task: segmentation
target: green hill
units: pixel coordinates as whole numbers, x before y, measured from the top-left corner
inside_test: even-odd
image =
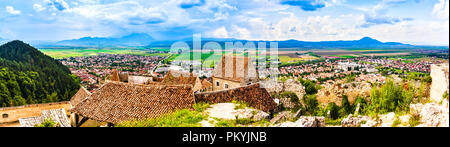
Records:
[[[76,76],[72,75],[69,69],[59,62],[50,57],[45,55],[33,47],[21,41],[12,41],[1,46],[0,47],[0,107],[18,106],[28,104],[44,103],[64,101],[68,101],[77,91],[80,87],[79,80]]]

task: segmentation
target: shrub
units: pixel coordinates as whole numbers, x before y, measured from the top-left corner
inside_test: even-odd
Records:
[[[353,109],[349,102],[348,97],[349,96],[343,95],[342,100],[341,110],[342,108],[344,113],[343,116],[345,115],[352,114]]]
[[[304,101],[306,106],[304,107],[306,107],[306,111],[308,111],[311,115],[315,114],[315,112],[318,107],[318,102],[316,98],[316,95],[305,95],[304,97]]]
[[[246,104],[248,103],[241,101],[237,101],[233,100],[232,103],[235,104],[235,109],[234,107],[235,110],[244,109],[249,106]]]
[[[386,84],[384,85],[380,88],[374,87],[372,90],[370,95],[371,103],[367,108],[368,110],[367,111],[384,114],[385,113],[392,112],[396,112],[409,111],[409,106],[414,98],[415,98],[415,88],[408,83],[406,83],[406,87],[404,90],[403,86],[396,84],[391,80],[387,80]]]
[[[307,80],[299,79],[300,83],[305,87],[305,90],[306,94],[311,95],[316,94],[318,91],[318,87],[316,87],[315,83],[311,82],[313,81]]]
[[[194,110],[198,112],[202,112],[209,108],[211,108],[210,104],[202,102],[200,102],[193,105]]]
[[[419,115],[412,115],[409,120],[409,123],[410,127],[415,127],[420,124],[420,119],[421,119]]]
[[[54,122],[51,118],[49,119],[45,119],[44,122],[43,122],[40,124],[36,124],[35,127],[60,127],[60,125],[56,122]]]
[[[326,109],[326,113],[329,112],[330,112],[330,115],[331,119],[335,120],[339,118],[339,107],[334,103],[329,103],[326,108],[325,111]]]
[[[291,102],[295,103],[299,103],[299,99],[295,93],[293,92],[283,92],[282,94],[281,92],[281,97],[284,98],[289,98]]]
[[[326,125],[339,126],[341,126],[341,123],[343,118],[339,118],[334,120],[332,119],[326,119],[325,122]]]

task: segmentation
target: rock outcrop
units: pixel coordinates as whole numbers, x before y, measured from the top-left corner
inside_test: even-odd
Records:
[[[305,116],[301,116],[297,121],[293,122],[286,122],[274,125],[274,127],[325,127],[325,117],[321,117]]]
[[[341,103],[343,95],[347,95],[350,103],[353,104],[358,96],[364,97],[368,97],[370,96],[370,92],[372,88],[371,84],[370,84],[366,82],[361,82],[345,83],[342,81],[340,81],[333,84],[326,84],[323,86],[324,88],[319,90],[317,95],[317,99],[319,103],[325,106],[326,106],[326,104],[334,102],[335,103],[339,106],[341,106]]]
[[[418,116],[422,119],[420,119],[421,124],[417,126],[420,127],[449,127],[449,111],[448,102],[446,99],[441,105],[435,103],[419,104],[411,104],[410,107],[410,114],[413,115]]]

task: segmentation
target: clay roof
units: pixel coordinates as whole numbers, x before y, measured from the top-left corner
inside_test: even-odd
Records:
[[[269,112],[275,109],[277,105],[265,88],[261,88],[259,84],[251,84],[253,85],[244,86],[232,89],[223,90],[221,91],[207,92],[195,94],[196,102],[219,103],[232,102],[233,100],[242,101],[246,102],[248,105],[257,109]]]
[[[54,122],[55,122],[61,127],[71,127],[69,119],[68,119],[66,111],[63,109],[56,109],[52,110],[45,110],[42,112],[42,116],[35,117],[21,118],[19,119],[19,123],[20,123],[22,127],[33,127],[36,125],[38,125],[45,121],[45,119],[50,119]]]
[[[213,77],[238,82],[243,82],[251,80],[257,80],[259,76],[256,70],[256,69],[252,63],[249,64],[249,58],[247,57],[235,56],[227,56],[223,55],[221,60],[216,66],[214,71],[213,73]]]
[[[86,98],[92,94],[83,87],[81,87],[77,93],[71,98],[70,103],[73,106],[77,105],[79,103]]]
[[[173,85],[188,84],[195,85],[196,81],[198,77],[194,77],[193,74],[185,73],[170,71],[169,71],[162,81],[160,82],[164,84]]]
[[[154,118],[174,111],[180,109],[184,109],[191,108],[195,100],[191,85],[180,85],[176,86],[160,85],[140,85],[117,82],[109,82],[105,84],[89,97],[81,102],[69,111],[88,118],[104,122],[117,123],[128,120],[138,120],[148,118]]]
[[[205,78],[202,82],[202,87],[203,89],[212,87],[212,83],[210,82],[206,79]]]
[[[115,69],[113,69],[111,75],[110,76],[110,80],[113,81],[120,81],[119,72]]]

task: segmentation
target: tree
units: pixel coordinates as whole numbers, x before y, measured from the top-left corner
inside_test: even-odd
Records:
[[[343,95],[342,98],[342,103],[341,108],[344,114],[342,115],[344,116],[352,113],[352,109],[353,110],[351,105],[350,104],[348,100],[348,96],[347,95]]]
[[[326,111],[327,112],[331,113],[330,114],[330,118],[334,120],[339,118],[339,108],[334,102],[332,103],[327,104]]]

